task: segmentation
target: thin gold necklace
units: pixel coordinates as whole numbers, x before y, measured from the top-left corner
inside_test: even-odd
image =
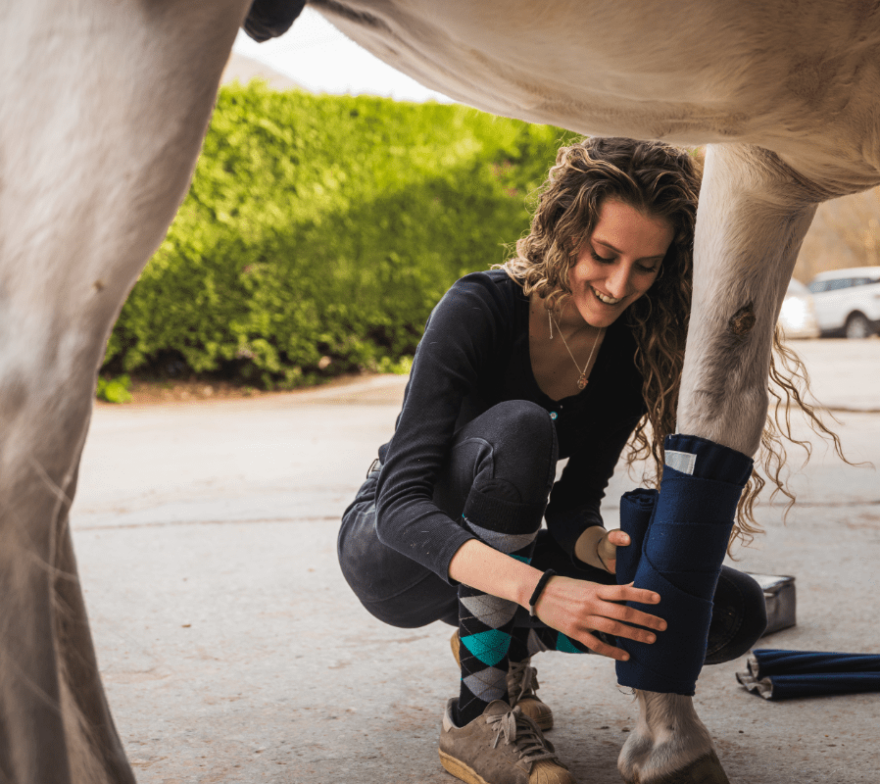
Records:
[[[596,347],[604,332],[605,328],[600,328],[599,332],[595,339],[587,362],[582,371],[569,347],[562,331],[558,324],[552,316],[552,312],[548,309],[548,316],[550,332],[550,339],[553,340],[553,324],[556,323],[556,327],[565,347],[569,354],[579,374],[576,384],[580,390],[585,389],[588,383],[587,372],[594,354]]]

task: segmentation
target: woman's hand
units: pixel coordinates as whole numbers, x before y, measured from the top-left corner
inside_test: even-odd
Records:
[[[620,603],[634,601],[650,605],[660,602],[660,595],[645,589],[637,589],[632,585],[607,585],[555,575],[548,581],[535,607],[539,619],[553,628],[580,642],[597,653],[625,661],[629,657],[625,651],[606,644],[593,635],[594,630],[647,643],[654,642],[655,636],[651,630],[662,631],[667,627],[663,619]],[[450,578],[495,596],[515,602],[526,609],[542,573],[533,567],[500,552],[476,539],[465,541],[451,559],[449,569]],[[647,627],[641,630],[632,624]]]
[[[631,542],[630,536],[620,529],[608,531],[601,526],[591,526],[582,533],[575,545],[575,554],[578,559],[594,567],[603,569],[613,575],[616,570],[616,553],[617,547],[628,546]]]
[[[645,604],[658,604],[661,597],[652,591],[635,588],[632,583],[625,585],[605,585],[556,575],[550,579],[535,605],[536,615],[544,623],[578,641],[595,652],[622,661],[628,660],[629,655],[621,649],[606,644],[591,632],[598,631],[644,643],[654,643],[656,636],[652,630],[664,631],[667,623],[661,618],[627,606],[622,602],[633,601]],[[637,628],[634,624],[648,628]]]
[[[616,574],[616,553],[617,547],[629,546],[631,542],[630,536],[620,529],[615,529],[610,531],[600,540],[597,548],[597,552],[600,560],[605,569],[612,574]]]

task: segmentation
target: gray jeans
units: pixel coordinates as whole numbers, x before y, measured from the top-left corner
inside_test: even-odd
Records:
[[[536,529],[540,526],[542,513],[554,480],[558,449],[553,421],[542,407],[527,401],[507,401],[493,407],[464,426],[455,434],[446,463],[435,486],[434,503],[453,520],[460,521],[471,490],[476,488],[483,496],[501,499],[512,515],[532,515]],[[375,466],[344,514],[338,540],[338,554],[344,576],[364,606],[379,619],[392,625],[408,628],[422,626],[439,619],[458,626],[457,588],[428,569],[381,542],[376,531],[376,487],[381,466]],[[543,530],[538,540],[546,540],[545,547],[553,541]],[[570,559],[553,543],[562,559],[572,566]]]

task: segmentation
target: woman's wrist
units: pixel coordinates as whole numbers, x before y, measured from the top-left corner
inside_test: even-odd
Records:
[[[529,601],[543,575],[541,571],[525,563],[494,549],[477,539],[472,539],[463,543],[450,561],[448,575],[453,580],[500,598],[515,602],[526,609],[529,609]]]
[[[579,537],[576,541],[574,551],[575,556],[581,561],[593,567],[609,571],[599,556],[598,550],[599,544],[603,538],[608,534],[607,530],[602,526],[596,526],[588,527]]]
[[[548,584],[551,578],[558,574],[552,569],[548,569],[543,573],[530,597],[528,607],[530,616],[534,617],[537,615],[536,606]]]

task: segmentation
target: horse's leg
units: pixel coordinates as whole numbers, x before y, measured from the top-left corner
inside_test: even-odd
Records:
[[[121,2],[38,0],[5,5],[0,12],[0,67],[11,77],[0,84],[4,121],[0,131],[0,600],[0,782],[53,784],[131,782],[133,778],[111,718],[100,681],[67,526],[67,515],[107,335],[130,287],[162,237],[186,191],[222,70],[249,0]]]
[[[708,151],[698,216],[695,249],[694,294],[678,414],[678,433],[699,436],[752,457],[757,452],[768,407],[768,378],[773,333],[785,291],[803,238],[822,195],[809,188],[776,157],[759,148],[731,145],[712,147]],[[646,784],[722,784],[728,781],[714,752],[709,733],[697,715],[690,696],[637,691],[640,714],[638,724],[621,751],[618,766],[625,781]]]
[[[74,782],[97,781],[128,782],[133,778],[120,742],[100,679],[82,591],[77,575],[76,562],[67,518],[60,521],[55,550],[54,595],[54,617],[61,704],[66,707],[62,714],[67,738],[81,738],[82,742],[68,744],[71,778]],[[72,485],[68,493],[74,494]]]

